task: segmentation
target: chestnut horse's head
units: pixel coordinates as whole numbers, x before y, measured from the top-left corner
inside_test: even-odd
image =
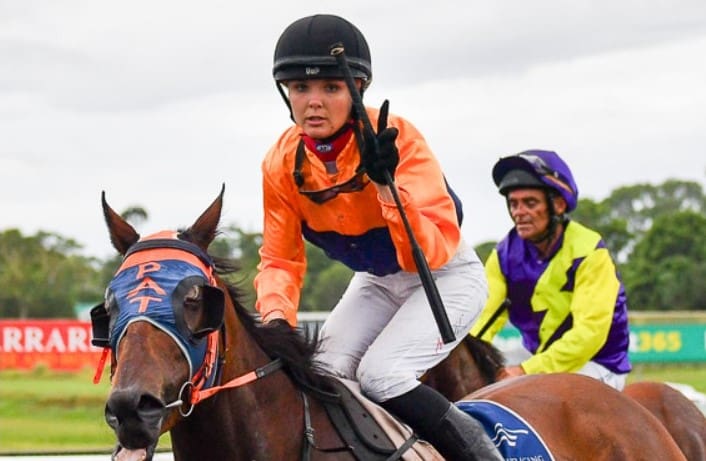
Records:
[[[221,213],[223,188],[218,197],[188,229],[181,231],[163,231],[141,239],[138,233],[108,205],[103,194],[102,205],[112,244],[124,258],[106,291],[105,302],[92,309],[93,344],[111,349],[112,353],[112,387],[105,409],[105,419],[116,433],[118,443],[113,459],[150,459],[160,435],[171,428],[181,416],[187,416],[190,411],[189,395],[192,391],[212,384],[216,373],[214,364],[219,332],[224,316],[224,293],[217,285],[214,265],[206,250],[216,235]]]

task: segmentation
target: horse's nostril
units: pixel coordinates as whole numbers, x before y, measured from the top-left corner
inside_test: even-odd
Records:
[[[142,421],[149,425],[159,425],[165,410],[165,405],[161,400],[149,394],[145,394],[140,397],[137,410],[137,414]]]
[[[143,394],[140,398],[138,404],[138,409],[141,411],[148,411],[157,410],[161,411],[164,407],[163,402],[159,399],[150,394]]]
[[[111,427],[115,428],[127,421],[141,421],[147,425],[159,425],[165,409],[164,403],[158,398],[148,393],[140,394],[135,394],[128,392],[115,392],[109,398],[105,408],[105,417],[106,421]]]
[[[119,423],[119,420],[116,415],[112,412],[108,406],[106,406],[104,414],[105,414],[105,419],[107,423],[111,428],[116,429]]]

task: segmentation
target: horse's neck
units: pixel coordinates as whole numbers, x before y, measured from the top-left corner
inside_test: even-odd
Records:
[[[422,379],[424,383],[434,388],[451,401],[456,401],[485,386],[494,382],[494,380],[490,380],[482,373],[478,362],[474,359],[474,355],[471,351],[472,345],[468,340],[464,340],[450,353],[448,357],[426,373]]]
[[[296,427],[296,421],[291,417],[299,412],[297,397],[287,375],[281,372],[276,372],[270,375],[235,388],[224,389],[198,404],[191,415],[185,419],[172,430],[172,443],[176,459],[223,459],[234,460],[273,459],[271,452],[278,436],[285,432],[287,427]],[[220,345],[224,360],[218,385],[222,385],[267,364],[271,360],[250,336],[231,310],[226,316],[225,344]]]
[[[224,358],[221,381],[225,382],[255,370],[269,363],[271,360],[262,348],[259,346],[239,320],[233,309],[226,316],[225,320],[226,324],[224,339],[225,343],[221,345],[223,349],[221,353]]]
[[[224,390],[199,404],[193,414],[172,431],[175,456],[179,451],[180,459],[214,459],[247,460],[297,459],[304,441],[304,404],[302,392],[284,371],[280,370],[237,388]],[[272,361],[248,333],[234,313],[226,314],[225,360],[220,383],[225,383],[265,365]],[[324,409],[318,401],[309,397],[308,410],[317,443],[323,446],[338,446],[342,444]],[[313,450],[312,460],[320,459],[321,453]],[[339,459],[348,459],[344,456]]]
[[[190,460],[197,459],[259,460],[274,459],[287,459],[288,456],[277,457],[283,449],[298,450],[298,444],[294,438],[303,418],[301,411],[301,403],[284,373],[276,373],[272,375],[239,388],[225,390],[198,404],[193,413],[172,430],[172,441],[175,454],[180,453],[180,459]]]

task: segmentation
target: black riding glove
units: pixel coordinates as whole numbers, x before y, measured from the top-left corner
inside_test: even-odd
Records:
[[[385,100],[381,106],[378,121],[378,131],[374,139],[369,132],[364,134],[365,146],[362,155],[362,161],[368,176],[372,181],[382,185],[387,185],[387,181],[385,175],[385,171],[389,172],[391,178],[394,178],[394,173],[399,161],[399,153],[395,143],[396,138],[398,135],[398,129],[394,127],[387,128],[387,124],[389,101]],[[375,145],[376,140],[378,148],[376,152]]]

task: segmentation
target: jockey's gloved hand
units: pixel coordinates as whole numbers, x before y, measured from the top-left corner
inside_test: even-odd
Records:
[[[385,171],[389,172],[391,178],[394,178],[394,173],[399,161],[399,153],[395,141],[398,135],[398,129],[394,127],[387,128],[387,124],[389,101],[385,100],[381,106],[378,121],[378,128],[376,136],[378,147],[377,153],[374,146],[375,140],[372,138],[370,133],[364,133],[365,146],[362,155],[362,161],[368,176],[372,181],[382,185],[388,185],[385,176]]]

